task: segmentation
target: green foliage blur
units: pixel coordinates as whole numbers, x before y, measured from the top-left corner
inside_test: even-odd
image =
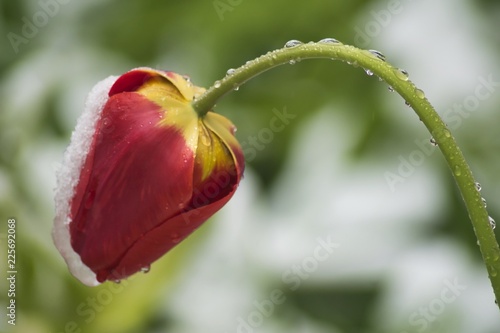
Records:
[[[88,288],[72,277],[52,243],[50,232],[54,215],[53,192],[57,168],[88,93],[94,84],[110,75],[118,75],[135,67],[146,66],[174,71],[189,76],[196,85],[208,87],[228,70],[269,51],[283,46],[287,40],[316,41],[331,36],[345,43],[382,51],[390,62],[409,71],[411,78],[423,89],[442,115],[474,93],[478,77],[500,79],[499,3],[495,1],[330,1],[194,0],[190,1],[124,0],[38,0],[0,0],[0,219],[1,247],[0,330],[25,333],[72,332],[117,333],[180,332],[174,305],[166,306],[170,295],[187,280],[189,263],[200,257],[205,238],[213,236],[212,225],[218,220],[217,216],[187,240],[154,264],[150,273],[138,275],[121,283]],[[214,110],[231,119],[238,127],[237,137],[252,155],[248,160],[249,182],[255,183],[259,205],[265,206],[287,167],[298,133],[325,110],[346,119],[349,140],[344,158],[352,165],[391,167],[378,172],[382,191],[388,191],[385,170],[397,175],[402,156],[406,161],[416,148],[415,140],[429,140],[430,136],[413,113],[396,94],[390,93],[385,84],[346,64],[327,60],[304,61],[293,65],[283,66],[252,80],[222,100]],[[277,310],[268,321],[294,323],[294,317],[317,323],[314,329],[275,325],[255,332],[382,332],[376,309],[385,289],[383,279],[367,283],[337,284],[323,281],[287,294],[287,303]],[[465,110],[454,133],[483,189],[491,215],[500,217],[500,138],[498,134],[500,93],[494,91],[472,111]],[[481,267],[480,256],[468,217],[449,171],[439,154],[433,154],[424,161],[443,192],[439,213],[422,218],[434,222],[419,231],[421,239],[448,239],[458,244],[477,267]],[[8,304],[6,276],[6,220],[16,218],[16,263],[18,272],[16,285],[17,325],[6,324],[4,311]],[[297,117],[263,149],[252,146],[251,139],[268,126],[273,110],[285,108]],[[323,156],[337,153],[327,149],[332,143],[318,140],[316,144],[321,153],[306,162],[321,165]],[[237,333],[237,321],[219,312],[212,327],[205,327],[203,332],[217,332],[217,322],[230,322]],[[255,272],[253,283],[256,289],[271,291],[276,285]],[[463,332],[465,326],[453,327],[443,318],[444,325],[423,331]],[[210,308],[212,301],[200,295],[190,301]],[[408,323],[408,313],[401,313],[402,327],[418,328]],[[401,4],[388,18],[379,13],[389,13],[390,3]],[[457,31],[455,22],[467,17],[463,31]],[[492,297],[480,300],[489,309],[494,306]],[[324,194],[311,192],[307,194],[312,202]],[[397,189],[405,184],[406,177],[395,185]],[[402,18],[411,19],[413,23],[405,25]],[[485,271],[480,271],[487,286]],[[291,181],[289,191],[295,191]]]

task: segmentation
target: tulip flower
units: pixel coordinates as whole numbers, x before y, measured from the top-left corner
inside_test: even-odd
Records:
[[[241,148],[234,135],[235,127],[229,120],[211,111],[200,117],[190,103],[205,90],[191,84],[188,78],[175,73],[159,71],[147,68],[137,68],[119,77],[112,77],[99,83],[88,96],[86,110],[79,121],[65,156],[63,166],[58,175],[58,188],[56,194],[56,215],[53,233],[53,239],[73,275],[87,285],[96,285],[107,280],[118,281],[142,270],[147,271],[152,263],[185,238],[229,201],[236,189],[244,171],[244,160]]]

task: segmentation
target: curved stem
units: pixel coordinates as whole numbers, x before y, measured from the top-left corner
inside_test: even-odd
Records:
[[[272,51],[230,72],[222,80],[218,81],[201,96],[192,102],[194,108],[201,117],[212,109],[218,99],[258,74],[280,65],[311,58],[325,58],[344,61],[355,66],[360,66],[381,78],[403,97],[407,103],[412,107],[431,134],[442,152],[452,172],[466,205],[493,288],[496,299],[500,301],[500,250],[490,223],[488,214],[469,167],[454,138],[443,121],[429,102],[422,91],[415,86],[408,78],[407,73],[387,63],[381,54],[338,43],[334,39],[324,42],[301,44]]]

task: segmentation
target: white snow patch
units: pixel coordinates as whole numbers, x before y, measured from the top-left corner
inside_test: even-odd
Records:
[[[73,131],[70,144],[65,152],[62,165],[56,172],[56,177],[57,183],[55,197],[55,209],[56,213],[52,235],[55,245],[65,260],[71,273],[83,283],[89,286],[95,286],[99,284],[93,271],[82,262],[79,254],[74,251],[71,245],[71,237],[69,231],[69,226],[71,222],[70,215],[70,204],[80,177],[80,173],[88,153],[96,125],[104,106],[108,99],[108,92],[118,77],[116,76],[111,76],[96,84],[90,92],[87,98],[84,111],[78,120],[75,130]]]

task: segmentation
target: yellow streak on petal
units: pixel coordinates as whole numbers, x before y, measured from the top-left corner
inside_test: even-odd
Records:
[[[217,135],[231,153],[236,165],[236,158],[234,155],[233,149],[242,150],[239,143],[234,135],[234,132],[236,128],[230,120],[223,116],[219,114],[212,112],[208,112],[203,119],[204,124],[212,131]]]
[[[163,118],[158,124],[158,126],[175,127],[181,132],[186,141],[187,146],[194,152],[196,152],[198,140],[198,117],[191,105],[179,92],[176,87],[162,76],[158,76],[150,79],[140,87],[137,92],[141,94],[151,101],[160,106],[163,111]]]
[[[214,171],[223,170],[231,170],[235,163],[232,154],[221,139],[213,132],[205,126],[201,118],[199,121],[199,133],[198,146],[196,154],[196,162],[200,167],[202,171],[200,181],[203,181],[209,177]]]

